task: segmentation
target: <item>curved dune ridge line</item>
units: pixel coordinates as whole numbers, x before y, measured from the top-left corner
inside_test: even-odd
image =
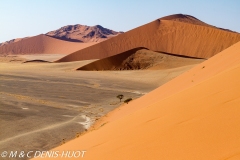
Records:
[[[139,47],[141,48],[135,48],[120,54],[115,55],[102,59],[96,61],[81,67],[76,70],[116,70],[115,67],[121,66],[122,62],[130,56],[139,50],[144,49],[144,48]]]
[[[159,159],[163,160],[176,159],[193,159],[197,160],[208,159],[214,160],[221,159],[240,159],[240,141],[239,137],[240,133],[239,127],[240,123],[240,83],[240,42],[232,46],[206,61],[200,64],[176,78],[142,97],[118,108],[111,112],[100,122],[103,124],[80,137],[54,149],[55,151],[78,150],[87,150],[84,159],[114,160],[123,159],[139,160],[142,159]]]
[[[36,36],[24,39],[20,41],[8,44],[0,47],[0,54],[32,54],[36,53],[53,54],[66,54],[71,53],[80,49],[96,44],[96,42],[87,43],[83,43],[71,42],[60,40],[41,34],[41,35]]]
[[[129,50],[140,47],[147,48],[150,50],[155,51],[175,54],[187,56],[192,57],[205,58],[209,58],[232,45],[240,40],[240,34],[211,26],[191,16],[182,15],[181,13],[177,15],[173,15],[161,18],[149,23],[112,38],[110,39],[90,47],[77,51],[62,58],[57,61],[58,62],[78,61],[82,60],[95,59],[100,59],[128,51]]]
[[[180,67],[188,65],[190,65],[202,62],[205,60],[178,56],[173,55],[164,53],[160,53],[140,48],[137,48],[130,50],[123,53],[112,56],[102,59],[93,62],[79,68],[76,70],[84,70],[88,71],[97,70],[132,70],[151,69],[167,69]]]

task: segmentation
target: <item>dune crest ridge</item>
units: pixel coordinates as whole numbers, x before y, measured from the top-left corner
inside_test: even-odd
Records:
[[[87,47],[97,43],[95,42],[87,43],[83,43],[71,42],[60,40],[53,38],[50,37],[43,34],[27,38],[16,42],[1,46],[0,49],[0,55],[17,54],[32,54],[41,53],[48,54],[52,53],[59,54],[67,54],[86,47]]]
[[[105,28],[100,25],[90,26],[77,24],[75,25],[68,25],[60,28],[56,30],[51,31],[45,34],[41,34],[36,36],[30,37],[20,38],[14,39],[1,43],[0,44],[0,54],[25,54],[46,53],[56,53],[54,54],[63,53],[68,54],[84,48],[113,37],[124,32],[118,32]]]
[[[198,65],[189,71],[183,74],[146,95],[109,113],[102,122],[104,126],[94,129],[90,132],[76,139],[52,150],[77,150],[79,149],[86,150],[85,159],[137,159],[200,159],[240,159],[240,140],[237,138],[240,133],[239,127],[240,121],[239,115],[240,111],[239,107],[240,103],[240,87],[239,83],[240,77],[240,42],[239,42],[206,61]]]
[[[64,62],[85,60],[92,59],[100,59],[122,53],[135,48],[142,47],[154,51],[180,55],[191,57],[202,58],[209,58],[239,41],[240,41],[240,34],[226,30],[220,29],[209,25],[191,16],[181,15],[183,16],[175,15],[164,17],[134,29],[124,33],[105,41],[90,47],[77,51],[62,58],[56,62]]]
[[[150,70],[157,69],[167,69],[180,67],[190,65],[196,64],[205,61],[202,59],[192,58],[180,56],[173,55],[159,52],[155,52],[142,48],[136,48],[131,50],[130,50],[123,53],[112,56],[95,61],[79,68],[77,70],[93,71],[96,70],[100,71],[105,70],[135,70],[152,69]]]

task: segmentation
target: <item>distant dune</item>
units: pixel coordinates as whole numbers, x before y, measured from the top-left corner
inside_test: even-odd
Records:
[[[30,37],[26,37],[24,38],[18,38],[14,39],[1,43],[0,42],[0,47],[6,45],[20,41],[26,39]]]
[[[99,70],[97,71],[106,70],[131,70],[152,69],[166,69],[175,68],[183,66],[195,64],[205,61],[201,59],[197,59],[193,58],[183,57],[161,53],[156,52],[145,49],[137,48],[132,50],[119,54],[95,61],[91,63],[81,67],[77,70]]]
[[[105,28],[100,25],[93,26],[89,26],[77,24],[78,25],[70,25],[62,27],[61,28],[54,31],[49,31],[51,32],[46,33],[46,35],[63,40],[77,42],[100,42],[117,35],[122,33],[124,32],[118,32]]]
[[[33,37],[19,38],[4,42],[0,44],[0,54],[24,54],[45,53],[56,53],[54,54],[63,53],[68,54],[87,47],[118,35],[124,32],[118,32],[105,28],[100,25],[93,26],[89,26],[77,24],[78,25],[70,25],[62,27],[60,29],[48,32],[49,33],[38,35]],[[74,43],[68,43],[70,42],[76,42]]]
[[[192,69],[144,96],[120,107],[107,115],[99,122],[98,127],[93,128],[92,130],[76,139],[54,149],[57,151],[76,150],[83,149],[87,151],[83,159],[115,160],[126,159],[138,160],[143,159],[159,159],[163,160],[176,159],[193,159],[197,160],[208,159],[214,160],[223,159],[240,159],[240,141],[239,137],[240,133],[239,127],[240,123],[240,83],[240,42],[232,46],[206,61],[198,65]]]
[[[93,59],[100,59],[125,52],[133,49],[141,47],[154,51],[187,56],[191,57],[204,58],[209,58],[232,45],[240,40],[240,34],[227,30],[226,30],[209,25],[197,19],[192,16],[186,15],[178,14],[161,18],[149,23],[134,29],[93,46],[77,51],[57,61],[59,62],[63,62],[84,60]]]
[[[85,48],[94,44],[96,44],[95,42],[87,43],[83,43],[71,42],[60,40],[41,34],[41,35],[36,36],[24,39],[20,41],[1,46],[0,49],[0,55],[7,54],[35,54],[40,53],[49,54],[49,53],[62,54],[60,53],[66,54]]]

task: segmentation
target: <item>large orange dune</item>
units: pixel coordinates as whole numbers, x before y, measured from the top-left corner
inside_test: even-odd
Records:
[[[73,52],[84,48],[90,46],[94,44],[96,44],[96,42],[87,43],[83,43],[71,42],[61,40],[54,38],[42,34],[37,36],[26,38],[16,42],[1,46],[0,49],[0,55],[16,54],[27,54],[42,53],[47,54],[51,53],[60,54],[65,53],[63,54],[68,54]]]
[[[102,124],[76,139],[54,149],[53,151],[62,151],[87,150],[83,159],[115,160],[120,159],[143,160],[148,159],[155,160],[170,160],[189,159],[200,160],[205,159],[209,160],[240,159],[240,141],[239,137],[240,133],[240,83],[240,42],[234,45],[169,82],[146,95],[109,113],[100,123]]]
[[[226,30],[209,25],[191,16],[187,15],[178,14],[161,18],[117,36],[93,46],[77,51],[58,60],[58,62],[63,62],[84,60],[91,59],[100,59],[125,52],[131,50],[135,48],[141,47],[149,49],[149,50],[167,53],[187,56],[192,57],[205,58],[209,58],[232,45],[240,40],[240,34],[232,31]]]

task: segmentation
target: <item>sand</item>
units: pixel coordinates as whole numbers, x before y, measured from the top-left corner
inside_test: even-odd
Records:
[[[40,58],[40,55],[24,55],[25,60],[19,61],[11,61],[10,63],[11,58],[17,60],[23,56],[15,56],[1,57],[0,70],[0,85],[1,89],[0,94],[0,107],[1,118],[0,128],[4,128],[0,135],[0,150],[6,151],[15,150],[19,151],[22,150],[27,151],[34,150],[49,150],[77,137],[83,132],[90,127],[92,123],[123,103],[115,97],[119,94],[124,94],[124,99],[131,98],[136,99],[140,97],[193,67],[195,65],[187,65],[180,67],[162,70],[134,71],[102,71],[104,72],[92,71],[88,72],[84,71],[76,71],[76,68],[83,66],[94,61],[92,60],[63,63],[58,63],[34,62],[34,59]],[[43,60],[49,60],[57,57],[53,54],[42,56]],[[31,60],[27,64],[23,62]],[[3,60],[5,58],[8,60]]]
[[[54,38],[44,35],[26,38],[0,47],[0,107],[0,128],[4,128],[0,135],[0,150],[32,151],[41,150],[61,151],[86,150],[85,159],[167,159],[240,159],[239,125],[240,87],[239,83],[240,77],[240,34],[235,32],[210,25],[188,15],[177,14],[164,17],[102,42],[96,43],[101,35],[91,31],[87,34],[86,43],[69,42],[61,40],[63,35]],[[115,97],[120,94],[124,95],[123,101],[129,98],[134,99],[127,104],[125,104]],[[110,71],[91,71],[93,70],[112,70]],[[74,39],[74,35],[66,38]]]
[[[46,54],[40,53],[42,54],[31,54],[19,55],[15,56],[26,60],[32,61],[30,60],[42,60],[46,61],[53,62],[56,60],[65,56],[65,54]],[[12,56],[7,56],[10,57]]]
[[[96,70],[100,71],[105,70],[135,70],[152,69],[150,70],[157,69],[166,69],[175,68],[183,66],[196,64],[205,61],[202,59],[198,59],[186,57],[182,57],[173,55],[171,55],[164,53],[160,53],[144,49],[138,48],[140,49],[136,49],[132,50],[119,54],[95,61],[79,68],[76,70],[85,70],[87,71]]]
[[[73,42],[64,41],[41,34],[41,35],[36,36],[24,39],[23,40],[8,44],[0,47],[0,55],[10,55],[29,54],[68,54],[81,49],[85,48],[94,44],[96,44],[96,42],[85,43]]]
[[[13,43],[24,40],[25,39],[29,38],[30,37],[25,37],[23,38],[18,38],[14,39],[1,43],[0,42],[0,47],[4,45],[5,45]]]
[[[47,53],[56,54],[63,53],[68,54],[87,47],[97,43],[113,37],[124,32],[117,32],[103,27],[99,25],[93,26],[89,26],[77,24],[78,25],[70,25],[62,27],[59,29],[43,34],[32,37],[18,38],[7,41],[0,44],[0,55],[18,54],[37,54],[35,53],[42,54]],[[20,41],[24,41],[21,44]]]
[[[196,19],[191,16],[181,15],[176,15],[169,18],[164,17],[124,33],[105,41],[95,45],[75,52],[57,61],[60,62],[65,62],[82,60],[95,59],[100,59],[115,55],[134,49],[141,47],[154,51],[187,56],[190,57],[204,58],[206,59],[211,57],[223,50],[227,48],[240,40],[240,34],[208,25]]]
[[[100,122],[105,124],[97,128],[93,128],[92,130],[76,139],[54,149],[59,151],[68,150],[87,150],[84,159],[102,159],[106,160],[115,159],[177,159],[236,159],[240,158],[239,124],[240,87],[239,83],[240,77],[240,42],[202,63],[146,95],[123,106],[111,112],[103,119]]]

